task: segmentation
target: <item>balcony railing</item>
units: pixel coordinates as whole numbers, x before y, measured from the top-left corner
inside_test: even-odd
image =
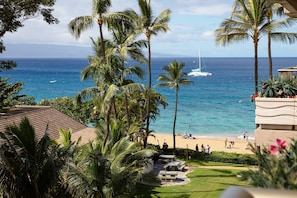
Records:
[[[273,125],[275,129],[286,129],[290,130],[290,128],[295,126],[296,124],[297,126],[297,98],[263,98],[259,97],[255,99],[256,110],[255,111],[255,123],[262,126],[261,128],[269,127],[270,129]]]

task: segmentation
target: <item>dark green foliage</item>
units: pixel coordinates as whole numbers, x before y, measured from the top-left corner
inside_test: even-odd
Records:
[[[50,24],[58,23],[58,19],[54,18],[52,15],[53,7],[55,3],[55,0],[21,0],[23,1],[17,0],[2,0],[1,3],[1,7],[0,11],[1,21],[0,38],[3,37],[6,32],[13,32],[17,31],[17,29],[23,26],[23,24],[24,20],[38,16],[40,13],[43,17],[44,21],[45,21]]]
[[[0,75],[0,111],[2,111],[3,107],[9,107],[15,105],[25,105],[23,104],[30,105],[34,105],[36,104],[33,97],[28,97],[25,95],[18,95],[18,94],[23,88],[23,83],[19,82],[11,83],[7,82],[11,79],[7,78],[3,79]],[[8,70],[12,69],[16,67],[16,63],[13,61],[0,61],[0,72],[4,70]]]
[[[49,24],[54,24],[59,22],[57,18],[53,17],[52,13],[54,4],[55,4],[55,0],[1,0],[0,5],[0,25],[1,23],[0,30],[0,53],[2,53],[5,49],[2,38],[7,32],[16,32],[18,28],[25,26],[23,25],[24,21],[37,16],[42,15],[44,20]]]
[[[128,137],[123,137],[114,143],[113,138],[110,135],[106,145],[99,139],[89,144],[88,147],[83,148],[87,150],[87,154],[82,157],[81,160],[76,163],[72,163],[67,178],[69,185],[69,191],[78,197],[131,197],[135,190],[135,186],[143,174],[143,165],[148,161],[149,157],[153,155],[153,151],[146,149],[142,150],[138,143],[131,142]]]
[[[189,160],[207,161],[218,162],[249,165],[258,165],[258,160],[255,154],[241,154],[233,153],[219,152],[215,151],[210,154],[209,154],[202,152],[197,152],[193,150],[181,149],[176,149],[176,155],[178,158],[185,159],[186,161],[187,155]],[[173,149],[167,149],[165,150],[160,150],[160,153],[168,154],[172,154],[173,153]]]
[[[270,79],[262,82],[261,97],[283,98],[287,98],[288,97],[297,95],[297,81],[294,79],[285,79],[279,78],[281,79],[272,78]]]
[[[8,101],[11,103],[9,104],[13,106],[16,105],[36,105],[35,98],[31,96],[22,95],[20,96],[15,98],[15,100]]]
[[[63,98],[59,98],[48,100],[43,100],[38,104],[40,105],[47,106],[51,106],[55,108],[65,114],[80,122],[84,124],[88,124],[93,121],[94,117],[92,117],[93,107],[93,105],[91,101],[78,104],[74,104],[74,99],[69,97],[61,97]]]
[[[23,84],[23,83],[18,82],[14,83],[9,83],[8,80],[9,80],[8,78],[2,79],[1,75],[0,77],[0,111],[3,107],[7,107],[11,106],[11,101],[17,100],[21,97],[23,97],[24,96],[17,95],[22,88]]]
[[[0,61],[0,72],[4,70],[9,70],[15,68],[17,66],[16,63],[16,62],[8,60],[4,61]]]
[[[1,144],[0,149],[0,179],[4,197],[12,197],[35,198],[48,197],[56,189],[56,185],[59,180],[59,172],[62,168],[64,164],[64,160],[67,155],[67,151],[59,150],[57,146],[52,143],[47,133],[38,141],[34,129],[27,118],[23,118],[19,126],[15,125],[7,126],[5,131],[0,133]]]
[[[220,162],[238,164],[255,165],[259,164],[258,163],[256,156],[253,154],[241,154],[233,153],[217,152],[213,152],[210,154],[206,154],[205,156],[205,160],[207,161]]]

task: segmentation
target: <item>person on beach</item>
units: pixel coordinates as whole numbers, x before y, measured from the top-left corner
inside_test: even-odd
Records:
[[[244,132],[243,137],[244,139],[248,139],[248,135],[247,132]]]
[[[225,142],[225,148],[227,148],[228,139],[226,137]]]
[[[203,144],[201,146],[201,152],[205,152],[205,148]]]
[[[205,152],[208,154],[210,154],[210,146],[208,144],[205,149]]]
[[[233,149],[235,142],[233,141],[230,142]]]
[[[196,152],[199,152],[199,147],[197,143],[195,147]]]
[[[245,132],[245,138],[247,141],[248,143],[248,134],[249,133]]]

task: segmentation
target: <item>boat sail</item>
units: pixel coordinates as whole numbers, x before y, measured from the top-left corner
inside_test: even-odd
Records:
[[[203,72],[202,69],[201,64],[200,49],[199,51],[198,64],[198,68],[190,70],[192,71],[188,73],[188,76],[210,76],[213,74],[209,72]]]

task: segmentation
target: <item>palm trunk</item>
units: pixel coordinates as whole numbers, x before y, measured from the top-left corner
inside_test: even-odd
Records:
[[[269,68],[269,78],[272,78],[272,66],[273,68],[272,63],[271,46],[271,35],[269,31],[268,36],[268,54]]]
[[[113,108],[114,116],[114,118],[116,121],[118,116],[117,113],[116,105],[115,101],[115,97],[113,96],[111,100],[111,101]]]
[[[176,136],[175,132],[176,124],[177,113],[178,103],[178,89],[179,89],[177,85],[176,91],[176,95],[175,110],[174,116],[173,129],[173,151],[175,155],[176,152]]]
[[[259,93],[258,92],[258,39],[255,39],[254,44],[254,80],[255,78],[254,82],[255,84],[254,83],[255,89],[255,94]]]
[[[147,99],[147,104],[146,121],[146,134],[144,138],[144,148],[146,148],[147,140],[149,134],[150,114],[150,100],[151,84],[151,53],[150,40],[149,36],[147,36],[148,40],[148,82]]]
[[[98,20],[99,29],[101,41],[102,55],[104,62],[106,61],[105,54],[105,47],[103,33],[102,27],[103,25],[103,20],[101,15],[100,13]]]
[[[109,105],[106,118],[106,132],[103,145],[104,146],[106,145],[110,132],[110,117],[112,106],[113,105]]]
[[[130,123],[129,110],[128,101],[128,97],[126,93],[124,94],[125,106],[125,110],[127,122],[127,133],[130,127]]]

